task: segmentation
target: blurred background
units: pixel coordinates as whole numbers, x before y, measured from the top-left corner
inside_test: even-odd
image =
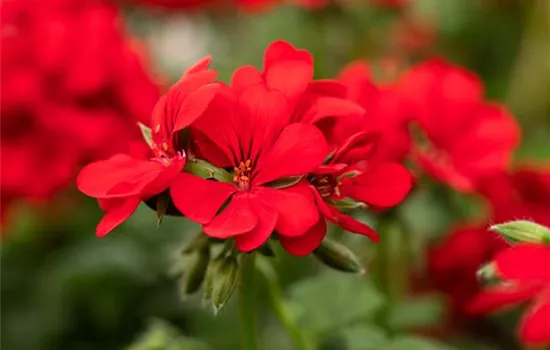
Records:
[[[523,139],[514,161],[516,165],[550,167],[550,4],[545,0],[103,0],[1,0],[1,149],[1,345],[3,350],[182,349],[239,349],[236,307],[233,302],[216,317],[202,303],[201,297],[182,297],[174,271],[182,263],[177,250],[200,228],[180,218],[167,217],[158,229],[154,212],[143,204],[132,218],[104,239],[95,238],[94,229],[102,214],[96,203],[75,190],[74,180],[81,166],[123,150],[137,135],[136,121],[147,122],[157,98],[196,60],[210,53],[221,80],[227,81],[235,68],[245,64],[261,65],[264,48],[274,39],[283,39],[314,54],[316,78],[334,78],[348,63],[360,59],[369,63],[380,80],[389,79],[407,66],[433,56],[441,56],[478,74],[484,82],[487,98],[505,103],[522,126]],[[457,237],[452,245],[476,246],[478,236],[468,237],[493,219],[485,202],[474,196],[463,196],[431,184],[417,187],[396,214],[401,225],[385,227],[388,260],[377,260],[373,242],[332,229],[331,235],[353,248],[368,269],[365,277],[352,276],[330,271],[312,258],[292,258],[280,251],[275,262],[282,288],[280,294],[302,332],[315,341],[319,349],[354,350],[522,349],[512,336],[518,312],[475,319],[463,314],[458,301],[475,280],[476,264],[462,283],[460,259],[444,249],[446,242]],[[291,340],[272,312],[271,292],[262,289],[258,306],[262,350],[294,349]],[[541,203],[547,210],[539,216],[550,224],[550,184]],[[447,255],[451,261],[442,267],[431,263],[437,254]],[[364,213],[362,220],[376,220]],[[387,338],[397,339],[388,346]]]

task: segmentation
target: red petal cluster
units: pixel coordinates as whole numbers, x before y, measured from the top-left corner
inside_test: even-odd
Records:
[[[539,169],[524,167],[508,174],[502,173],[483,180],[480,184],[480,191],[490,204],[491,210],[490,220],[482,225],[472,225],[464,226],[451,230],[443,242],[430,250],[428,257],[428,271],[435,287],[449,295],[454,313],[458,316],[466,316],[465,312],[472,299],[479,291],[479,283],[476,278],[476,272],[482,264],[490,262],[496,254],[509,246],[503,239],[486,230],[490,223],[521,219],[531,220],[546,225],[550,225],[550,172],[546,169]]]
[[[523,342],[534,345],[550,343],[550,268],[550,246],[530,244],[521,244],[507,249],[496,255],[493,261],[498,275],[503,281],[497,286],[489,288],[478,294],[470,305],[470,311],[474,313],[482,313],[497,310],[509,306],[532,300],[532,304],[523,316],[519,329],[519,337]]]
[[[24,198],[32,200],[46,199],[71,182],[79,164],[106,157],[127,147],[129,140],[137,135],[134,130],[136,121],[146,119],[159,96],[159,89],[150,76],[137,43],[124,32],[122,20],[117,10],[108,2],[77,0],[2,0],[1,37],[2,54],[1,59],[1,138],[0,148],[2,161],[1,190],[3,209],[8,201]]]
[[[169,188],[172,202],[179,211],[190,219],[203,225],[203,232],[217,239],[234,238],[237,248],[245,252],[257,249],[269,239],[274,231],[285,248],[294,255],[307,255],[318,247],[326,233],[325,218],[352,232],[364,234],[377,241],[378,237],[371,228],[340,212],[343,202],[363,207],[386,208],[399,204],[410,190],[412,179],[406,168],[393,160],[375,159],[379,136],[374,132],[357,130],[339,144],[329,146],[326,139],[344,120],[365,114],[363,108],[348,98],[345,85],[335,80],[313,80],[313,60],[309,52],[297,49],[283,41],[276,41],[266,49],[263,70],[245,65],[234,72],[230,85],[213,82],[216,73],[208,69],[208,60],[200,62],[186,73],[183,77],[156,105],[152,119],[152,135],[149,145],[153,155],[148,159],[139,159],[124,155],[117,155],[108,160],[94,163],[83,169],[78,180],[79,190],[100,200],[107,214],[98,227],[97,235],[104,235],[129,216],[141,201],[163,192]],[[193,173],[193,165],[185,167],[186,161],[196,164],[206,161],[226,175],[219,177]]]
[[[514,119],[505,108],[494,103],[489,103],[483,100],[483,91],[481,83],[475,75],[461,68],[438,59],[434,59],[412,67],[402,75],[397,84],[401,95],[409,105],[411,115],[419,127],[413,157],[423,170],[436,179],[448,184],[458,191],[470,192],[476,189],[480,180],[504,171],[508,168],[512,153],[519,143],[520,131]]]
[[[185,140],[181,138],[180,132],[196,120],[206,109],[213,97],[217,86],[213,81],[217,74],[208,68],[210,58],[205,58],[187,71],[183,76],[158,102],[154,109],[151,123],[153,128],[148,151],[131,155],[117,154],[108,159],[90,164],[81,170],[77,180],[78,189],[87,195],[98,199],[102,208],[106,214],[97,227],[96,234],[101,237],[107,234],[131,215],[141,202],[168,189],[174,179],[182,170],[186,163]]]

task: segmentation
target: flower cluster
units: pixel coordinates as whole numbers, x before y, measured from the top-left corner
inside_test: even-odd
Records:
[[[548,325],[550,321],[550,272],[548,268],[550,264],[550,248],[549,244],[533,243],[520,243],[501,252],[494,257],[492,268],[496,277],[501,280],[496,285],[487,288],[478,294],[469,306],[470,313],[483,313],[526,302],[532,299],[532,304],[521,320],[518,337],[528,344],[535,345],[544,345],[550,343],[550,329]],[[548,229],[546,229],[547,241],[550,237]]]
[[[277,238],[285,249],[296,256],[306,255],[318,248],[326,234],[326,220],[330,221],[350,231],[378,240],[378,236],[373,229],[343,212],[358,207],[388,208],[400,203],[411,189],[412,179],[408,171],[395,160],[377,156],[378,133],[373,130],[358,130],[334,144],[331,135],[341,122],[364,114],[363,108],[348,98],[345,86],[336,80],[313,80],[313,60],[308,51],[296,49],[286,42],[276,40],[265,51],[263,71],[251,66],[244,66],[235,71],[229,85],[216,81],[216,72],[208,68],[210,58],[204,59],[188,70],[158,103],[154,110],[150,129],[142,126],[149,148],[147,156],[118,154],[107,160],[90,164],[82,170],[78,178],[78,187],[84,193],[98,199],[106,214],[97,229],[97,234],[102,237],[131,215],[141,201],[156,201],[157,210],[168,203],[188,218],[203,225],[204,234],[216,239],[234,239],[237,248],[244,252],[258,249],[271,238]]]
[[[72,182],[79,164],[103,158],[127,148],[131,139],[138,135],[134,130],[136,121],[147,119],[159,95],[159,88],[146,70],[139,47],[136,42],[125,34],[122,21],[116,8],[104,1],[58,0],[47,1],[7,0],[2,2],[1,37],[2,52],[1,61],[2,76],[1,81],[1,154],[2,162],[1,183],[2,211],[6,210],[9,202],[20,199],[45,200]]]

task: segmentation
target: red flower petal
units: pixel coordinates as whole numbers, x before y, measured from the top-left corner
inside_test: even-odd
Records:
[[[368,237],[375,242],[379,242],[380,238],[377,232],[367,225],[357,220],[350,216],[337,212],[336,219],[335,223],[344,229],[352,233],[360,234]]]
[[[550,251],[550,247],[542,245],[528,244],[522,244],[514,246],[499,253],[494,260],[498,272],[501,277],[511,280],[528,282],[539,281],[550,281]]]
[[[192,220],[202,224],[205,224],[211,221],[222,206],[237,189],[234,185],[222,182],[206,180],[185,172],[180,174],[174,179],[170,189],[171,197],[174,204],[182,214]]]
[[[96,227],[96,234],[98,237],[102,237],[106,235],[132,215],[142,201],[139,197],[130,197],[128,198],[114,199],[109,201],[109,203],[103,203],[103,207],[109,209]]]
[[[313,65],[313,58],[307,50],[297,49],[287,42],[282,40],[276,40],[269,45],[266,50],[264,56],[264,69],[268,70],[271,65],[275,64],[280,61],[289,60],[294,60],[303,61],[312,65]]]
[[[283,93],[291,100],[293,100],[305,92],[307,87],[313,76],[313,65],[304,61],[282,61],[271,65],[265,74],[265,80],[268,87],[279,91]]]
[[[199,140],[195,139],[194,140],[200,150],[204,147],[200,144],[205,141],[215,144],[225,154],[226,158],[236,162],[236,156],[241,154],[240,145],[240,131],[242,128],[243,121],[239,113],[237,98],[229,86],[222,85],[202,117],[198,119],[193,123],[192,128],[201,132],[206,137]],[[211,161],[208,153],[204,153],[205,159]]]
[[[361,106],[349,100],[341,98],[326,96],[320,96],[315,98],[304,113],[299,121],[313,124],[322,119],[328,117],[336,117],[352,115],[362,115],[365,111]]]
[[[214,96],[219,88],[220,87],[214,84],[209,84],[200,87],[187,95],[185,99],[181,102],[177,116],[175,118],[173,132],[176,132],[189,126],[198,118],[203,115]]]
[[[331,79],[321,79],[319,80],[315,80],[310,82],[308,86],[307,92],[313,94],[329,96],[342,98],[346,98],[347,94],[347,87],[339,81]]]
[[[290,112],[286,98],[281,92],[269,90],[263,85],[256,85],[247,89],[241,94],[239,99],[240,113],[239,124],[239,140],[241,145],[240,150],[242,152],[244,159],[255,159],[262,149],[271,146],[283,126],[287,124],[290,117]]]
[[[200,60],[192,66],[186,70],[185,75],[188,75],[202,71],[207,70],[212,60],[212,56],[206,56]]]
[[[223,239],[249,232],[253,230],[258,223],[258,217],[253,211],[250,202],[249,194],[247,193],[239,192],[234,195],[226,208],[209,223],[203,226],[204,232],[211,237]]]
[[[185,114],[192,109],[185,101],[193,91],[197,90],[202,87],[206,88],[203,93],[205,97],[210,96],[211,90],[219,85],[210,83],[216,78],[217,74],[214,70],[204,70],[190,75],[185,75],[175,84],[169,90],[156,104],[153,111],[152,122],[152,129],[154,130],[158,128],[162,130],[161,133],[165,138],[170,139],[172,132],[177,121],[180,126],[186,124],[188,125],[192,123],[186,121],[187,119],[194,120],[198,116],[194,113],[187,118]],[[197,96],[191,98],[195,100],[201,101],[201,93]]]
[[[368,160],[376,149],[379,134],[363,131],[362,132],[358,132],[347,138],[335,152],[329,163],[341,163],[350,165],[358,162]]]
[[[384,208],[393,206],[401,202],[410,191],[412,184],[412,177],[406,168],[399,164],[395,163],[388,163],[384,164],[373,164],[358,176],[350,178],[343,178],[341,188],[342,194],[349,197],[379,208]]]
[[[251,199],[252,206],[254,209],[258,218],[258,222],[254,229],[249,232],[236,236],[235,239],[236,247],[243,252],[249,252],[260,247],[267,241],[274,230],[278,216],[277,212],[263,205],[260,201]]]
[[[80,191],[89,196],[97,198],[103,198],[127,196],[139,195],[147,185],[153,181],[166,169],[161,163],[133,158],[123,154],[118,154],[109,159],[92,163],[83,168],[80,172],[77,178],[77,186]]]
[[[506,285],[502,286],[499,286],[488,289],[481,292],[472,300],[468,306],[468,312],[472,314],[482,314],[498,310],[508,306],[515,305],[528,300],[537,295],[541,289],[540,285],[521,286],[519,285]]]
[[[525,343],[541,345],[550,343],[550,291],[547,290],[545,294],[533,305],[523,317],[521,323],[519,330],[519,336]]]
[[[304,234],[296,237],[291,237],[279,235],[279,240],[284,249],[294,256],[306,256],[312,253],[322,242],[326,234],[327,225],[324,218],[320,217],[317,223]]]
[[[301,123],[295,123],[286,127],[279,136],[275,143],[265,156],[258,161],[256,177],[253,181],[258,185],[270,182],[283,177],[303,175],[312,172],[322,163],[328,152],[328,148],[325,138],[317,128],[312,125]]]
[[[234,71],[231,80],[231,86],[237,93],[241,93],[249,87],[255,85],[263,83],[263,79],[261,74],[257,68],[252,66],[243,66]]]
[[[260,187],[257,191],[258,198],[267,206],[271,207],[278,212],[278,218],[276,226],[277,233],[287,236],[298,236],[303,234],[317,222],[319,214],[310,190],[308,186],[303,183],[301,183],[294,186],[283,189],[274,189],[266,187]]]

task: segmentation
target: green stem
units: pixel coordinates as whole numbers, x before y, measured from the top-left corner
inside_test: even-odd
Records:
[[[241,350],[258,350],[258,334],[256,318],[256,288],[254,263],[255,253],[250,253],[241,255],[241,280],[239,286],[239,314],[240,324]]]
[[[301,331],[296,324],[291,312],[284,301],[283,293],[278,282],[277,273],[269,261],[268,260],[260,256],[256,262],[256,266],[258,270],[265,278],[268,284],[268,291],[271,304],[274,314],[281,323],[288,333],[294,345],[295,349],[300,350],[315,350],[316,348],[315,343]]]

